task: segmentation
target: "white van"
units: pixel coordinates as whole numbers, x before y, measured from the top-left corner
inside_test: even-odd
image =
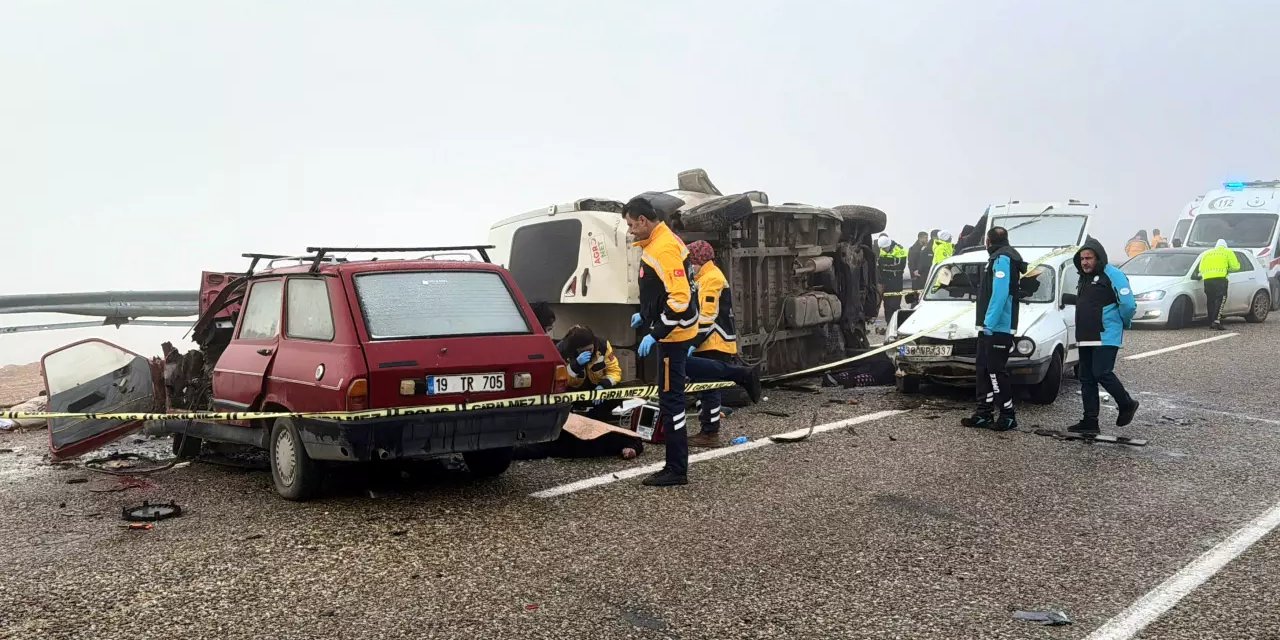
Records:
[[[1015,201],[990,207],[987,228],[998,226],[1008,229],[1011,242],[1028,264],[1037,264],[1023,289],[1030,294],[1022,299],[1013,357],[1008,361],[1012,383],[1027,388],[1032,403],[1050,404],[1058,397],[1064,370],[1077,365],[1079,356],[1075,333],[1075,308],[1063,294],[1076,294],[1078,279],[1072,248],[1082,244],[1088,236],[1089,221],[1097,206],[1073,200],[1065,202],[1022,203]],[[890,353],[897,369],[897,388],[904,393],[917,393],[923,381],[952,386],[972,386],[975,382],[977,349],[976,298],[980,274],[989,259],[984,247],[974,247],[937,265],[932,270],[920,304],[913,310],[897,312],[890,321],[886,342],[916,335],[916,340]]]
[[[1273,310],[1280,310],[1280,181],[1225,182],[1223,188],[1206,193],[1192,223],[1185,246],[1203,248],[1213,247],[1218,239],[1224,239],[1231,248],[1251,251],[1267,266]]]

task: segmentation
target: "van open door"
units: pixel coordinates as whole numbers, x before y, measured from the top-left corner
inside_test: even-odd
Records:
[[[163,410],[163,396],[159,391],[162,371],[148,359],[102,340],[90,339],[66,346],[44,355],[42,363],[50,413],[149,413]],[[55,460],[72,458],[107,444],[141,428],[142,421],[116,421],[78,417],[53,419],[49,421],[51,457]]]

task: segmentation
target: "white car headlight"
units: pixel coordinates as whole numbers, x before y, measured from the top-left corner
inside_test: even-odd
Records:
[[[1029,356],[1034,353],[1036,346],[1035,342],[1032,339],[1023,337],[1018,339],[1015,345],[1016,352],[1020,355],[1025,356]]]
[[[1156,291],[1151,291],[1140,294],[1135,297],[1135,301],[1144,302],[1157,301],[1161,300],[1165,297],[1166,292],[1162,290],[1158,290]]]

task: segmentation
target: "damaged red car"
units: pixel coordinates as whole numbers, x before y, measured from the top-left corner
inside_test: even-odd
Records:
[[[322,413],[481,403],[564,392],[569,372],[507,270],[489,263],[485,247],[427,247],[408,249],[309,248],[305,257],[254,254],[247,273],[203,273],[199,317],[192,334],[200,349],[181,353],[166,343],[164,359],[148,359],[101,340],[82,341],[47,354],[43,361],[51,412],[92,413],[183,411]],[[318,494],[327,464],[461,455],[474,476],[497,476],[509,467],[514,446],[556,440],[569,411],[569,404],[475,408],[349,420],[296,416],[264,420],[165,420],[163,428],[173,434],[173,452],[181,458],[199,455],[203,442],[237,443],[267,449],[275,489],[282,497],[300,501]],[[79,418],[51,420],[50,445],[54,458],[75,457],[142,427],[142,423]],[[434,253],[412,259],[345,260],[334,256],[344,253]],[[482,260],[456,260],[458,251],[477,252]]]

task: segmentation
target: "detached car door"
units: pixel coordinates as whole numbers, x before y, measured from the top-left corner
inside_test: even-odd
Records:
[[[158,392],[162,375],[161,364],[102,340],[91,339],[63,347],[44,355],[42,362],[50,413],[150,413],[163,411],[163,395]],[[75,457],[109,443],[141,428],[142,420],[121,421],[74,417],[51,419],[49,425],[51,458],[59,460]]]
[[[251,284],[244,304],[236,334],[219,358],[213,373],[213,403],[218,410],[231,411],[242,411],[250,409],[260,397],[278,347],[282,314],[284,283],[281,278],[255,281]]]

